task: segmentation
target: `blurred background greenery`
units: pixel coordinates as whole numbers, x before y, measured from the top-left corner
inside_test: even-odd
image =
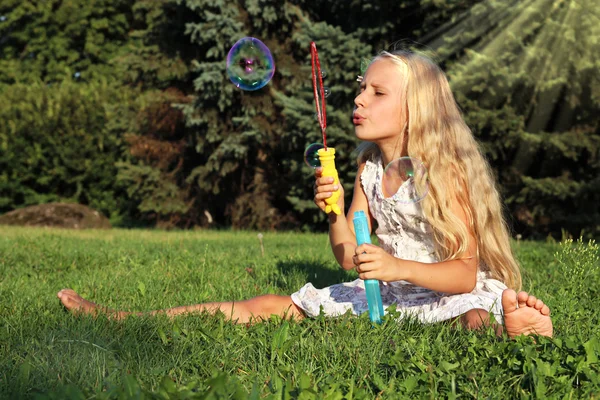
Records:
[[[422,0],[391,1],[283,0],[3,0],[0,9],[0,214],[29,205],[60,201],[84,204],[104,213],[115,226],[156,226],[164,228],[207,226],[259,229],[324,230],[325,219],[312,202],[312,170],[302,162],[305,146],[321,140],[312,97],[309,43],[315,40],[331,94],[327,99],[328,144],[336,148],[338,170],[345,185],[352,185],[356,171],[354,148],[357,144],[350,119],[362,61],[384,50],[413,47],[429,53],[446,71],[460,106],[496,173],[514,234],[532,238],[600,235],[600,4],[595,0]],[[278,70],[269,85],[255,92],[243,92],[229,82],[225,69],[227,52],[236,41],[247,36],[259,38],[271,49]]]

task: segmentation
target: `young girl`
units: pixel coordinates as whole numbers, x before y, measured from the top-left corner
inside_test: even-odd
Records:
[[[243,323],[268,317],[272,314],[296,318],[319,315],[321,308],[326,315],[337,316],[349,311],[358,315],[368,310],[363,279],[379,279],[384,308],[394,303],[402,315],[412,315],[427,323],[458,320],[467,328],[475,329],[490,323],[490,312],[502,325],[496,325],[498,334],[504,329],[510,337],[525,334],[553,335],[549,308],[540,300],[524,292],[518,293],[506,287],[518,288],[521,283],[519,268],[513,257],[498,195],[490,169],[482,156],[471,132],[464,122],[443,72],[427,58],[411,52],[383,52],[371,62],[362,80],[360,94],[356,97],[353,118],[356,136],[364,142],[359,149],[358,170],[351,203],[347,216],[329,213],[330,241],[336,260],[345,270],[356,269],[360,279],[319,289],[309,283],[290,296],[266,295],[239,302],[206,303],[150,312],[171,315],[194,312],[222,312],[233,321]],[[428,169],[429,189],[423,201],[409,203],[400,198],[414,182],[406,181],[397,193],[387,193],[382,181],[384,167],[392,161],[406,156],[421,160]],[[129,312],[117,311],[89,302],[70,289],[63,289],[57,295],[66,308],[73,311],[94,314],[102,312],[122,319]],[[357,247],[352,222],[353,213],[359,209],[369,215],[369,226],[377,225],[376,233],[382,247],[366,244]],[[317,167],[314,201],[324,211],[325,200],[342,187],[333,184],[333,178],[321,177],[321,169]],[[343,192],[338,201],[339,209],[344,210]]]

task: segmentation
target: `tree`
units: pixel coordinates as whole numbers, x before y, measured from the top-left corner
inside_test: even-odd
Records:
[[[332,94],[327,100],[329,144],[338,148],[338,170],[346,176],[356,168],[350,154],[355,142],[350,122],[352,101],[357,89],[356,76],[359,72],[360,59],[370,54],[370,47],[362,45],[357,38],[325,23],[312,23],[307,13],[298,5],[273,0],[221,1],[189,0],[184,3],[199,16],[199,22],[188,25],[187,33],[202,54],[195,66],[195,102],[183,108],[188,125],[196,130],[194,140],[199,162],[187,178],[195,185],[196,206],[205,208],[215,215],[227,215],[225,222],[235,226],[261,229],[297,225],[312,207],[312,170],[303,164],[304,148],[309,144],[320,140],[320,131],[316,120],[310,73],[310,42],[316,40]],[[236,41],[245,36],[256,36],[269,47],[276,60],[276,75],[266,87],[255,92],[242,91],[229,82],[225,73],[227,53]]]
[[[161,227],[188,226],[202,222],[202,218],[192,206],[193,199],[189,183],[185,180],[196,163],[193,147],[190,141],[191,132],[186,128],[183,114],[180,107],[190,102],[193,89],[190,73],[191,60],[198,56],[196,49],[185,34],[185,26],[194,16],[173,0],[138,0],[133,6],[132,29],[126,52],[111,61],[125,72],[122,76],[122,84],[142,89],[133,126],[125,137],[132,158],[118,163],[117,181],[126,187],[128,196],[137,204],[136,219],[142,219],[156,224]]]
[[[118,77],[121,73],[109,62],[117,55],[123,53],[126,49],[125,44],[128,40],[133,0],[104,0],[74,1],[52,0],[43,1],[25,0],[4,0],[0,6],[0,40],[2,44],[0,58],[0,83],[7,84],[33,82],[40,80],[44,82],[59,82],[68,77],[89,82],[100,77]]]
[[[507,2],[493,1],[475,5],[454,22],[446,25],[430,35],[428,45],[435,50],[446,66],[459,101],[465,110],[469,124],[473,127],[498,174],[507,204],[515,220],[517,231],[528,235],[561,234],[561,228],[577,236],[583,231],[593,235],[600,232],[600,130],[597,117],[600,107],[600,60],[599,23],[600,7],[597,2],[584,0],[572,1],[537,0],[529,2]]]

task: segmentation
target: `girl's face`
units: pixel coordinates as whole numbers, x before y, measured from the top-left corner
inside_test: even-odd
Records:
[[[401,72],[401,68],[391,60],[379,59],[369,66],[360,85],[360,93],[355,99],[355,109],[353,115],[353,120],[356,135],[359,139],[374,142],[381,146],[387,143],[398,145],[398,140],[402,141],[402,136],[405,130],[405,107],[406,101],[404,97],[404,78]]]

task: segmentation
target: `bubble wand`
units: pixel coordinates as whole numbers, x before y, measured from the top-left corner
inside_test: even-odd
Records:
[[[375,323],[381,324],[381,319],[384,313],[379,284],[379,281],[374,279],[365,279],[364,283],[369,313],[370,320]],[[366,214],[361,210],[354,213],[353,220],[357,244],[359,246],[365,243],[371,243]]]
[[[327,125],[326,118],[326,112],[325,93],[323,85],[323,78],[317,50],[315,42],[311,42],[310,48],[311,52],[313,90],[318,120],[321,128],[323,140],[323,148],[318,150],[319,161],[323,169],[322,176],[334,178],[334,185],[339,185],[339,180],[335,164],[335,148],[327,148],[326,135],[326,129]],[[340,191],[338,188],[330,197],[325,199],[326,205],[325,213],[333,212],[337,215],[342,214],[337,202],[340,196]]]

